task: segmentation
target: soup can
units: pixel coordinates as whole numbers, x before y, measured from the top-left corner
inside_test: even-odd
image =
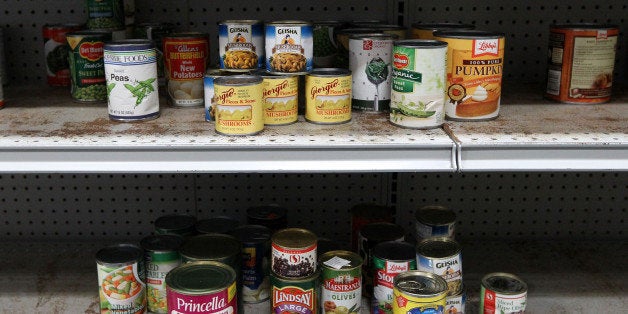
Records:
[[[198,220],[195,225],[196,233],[201,234],[216,233],[227,234],[240,226],[240,221],[231,217],[225,216],[218,216],[215,217]]]
[[[526,283],[518,277],[512,274],[506,273],[490,273],[483,277],[481,282],[480,303],[479,314],[491,314],[498,313],[511,314],[524,313],[527,301],[527,292],[528,288]]]
[[[245,72],[264,67],[265,63],[264,35],[262,22],[258,20],[227,20],[219,22],[219,27],[218,31],[219,39],[219,48],[220,68],[228,71]]]
[[[505,37],[503,33],[469,30],[447,30],[435,32],[434,35],[436,40],[447,42],[448,46],[447,59],[447,73],[445,113],[447,119],[459,121],[476,121],[489,120],[497,118],[501,101],[501,90],[504,60]]]
[[[351,238],[352,250],[358,252],[358,235],[363,226],[371,223],[380,222],[385,222],[392,223],[393,221],[394,210],[392,207],[378,204],[363,203],[355,205],[351,208]]]
[[[271,313],[276,314],[293,313],[318,314],[318,306],[320,294],[320,270],[308,276],[300,278],[288,278],[280,276],[271,272],[271,287],[272,291],[271,298]]]
[[[420,313],[444,313],[444,309],[446,304],[447,285],[444,279],[437,275],[430,273],[419,271],[409,271],[397,275],[393,280],[393,303],[392,314]]]
[[[297,122],[298,116],[298,105],[299,81],[297,75],[276,75],[270,74],[264,71],[258,71],[254,73],[263,77],[263,93],[264,125],[287,125]]]
[[[393,50],[392,75],[392,87],[390,111],[390,122],[395,125],[406,128],[422,129],[439,127],[444,123],[445,111],[445,90],[447,43],[434,40],[416,40],[395,41]]]
[[[74,101],[81,102],[105,102],[107,99],[107,90],[103,57],[104,55],[104,42],[111,40],[111,33],[98,31],[79,31],[66,34],[66,38],[68,42],[70,49],[68,56],[68,60],[70,68],[71,86],[71,94]]]
[[[44,52],[48,86],[70,86],[70,75],[68,59],[68,54],[70,49],[66,38],[66,34],[72,32],[80,30],[82,26],[78,24],[45,24],[42,29],[44,42]]]
[[[196,218],[193,216],[185,214],[169,214],[157,218],[154,223],[154,230],[156,234],[175,234],[183,236],[190,236],[195,234],[195,228]]]
[[[355,253],[341,250],[327,252],[319,257],[321,272],[320,313],[333,314],[356,313],[360,313],[362,297],[362,258]]]
[[[321,68],[334,67],[336,61],[338,50],[336,45],[335,34],[343,25],[343,23],[339,21],[315,21],[313,24],[313,66],[316,68]]]
[[[270,298],[270,268],[269,266],[271,230],[263,226],[257,225],[245,225],[234,229],[229,234],[237,238],[242,244],[242,261],[241,265],[242,279],[242,299],[243,303],[258,303],[266,301]]]
[[[446,304],[444,314],[464,314],[466,311],[466,295],[464,285],[461,290],[457,294],[453,295],[448,295],[446,298]]]
[[[134,29],[134,38],[146,39],[151,40],[155,44],[157,55],[157,71],[159,86],[161,87],[165,86],[165,71],[164,67],[163,44],[163,38],[168,35],[174,32],[174,24],[168,23],[140,23]]]
[[[455,230],[456,214],[451,210],[443,206],[433,205],[420,207],[415,213],[415,218],[416,220],[415,227],[417,242],[419,242],[425,239],[436,237],[446,237],[451,239],[455,239]]]
[[[475,26],[472,24],[455,23],[415,23],[411,25],[410,37],[414,39],[434,39],[433,33],[438,31],[451,30],[474,30]]]
[[[168,95],[168,99],[171,105],[177,107],[187,107],[202,106],[204,102],[204,95],[203,78],[205,74],[209,55],[209,48],[208,35],[203,33],[196,33],[175,33],[167,35],[163,39],[163,48],[165,67],[165,72]]]
[[[96,254],[97,269],[101,312],[115,314],[132,313],[137,314],[146,312],[147,301],[146,297],[145,268],[142,249],[132,244],[119,244],[106,247],[99,250]]]
[[[313,45],[312,24],[304,21],[289,21],[278,21],[267,23],[265,27],[266,70],[271,73],[276,74],[305,74],[312,71]]]
[[[216,78],[214,81],[214,91],[216,102],[216,116],[215,129],[217,133],[225,135],[252,135],[260,133],[264,127],[263,100],[263,81],[262,77],[255,75],[236,75]]]
[[[140,244],[144,252],[144,259],[146,267],[146,275],[148,311],[152,313],[168,313],[165,276],[172,270],[182,264],[181,257],[178,251],[184,240],[181,236],[175,235],[152,235],[141,239]]]
[[[463,272],[462,271],[462,259],[461,254],[462,248],[460,244],[453,240],[448,238],[432,238],[421,241],[417,244],[416,253],[417,263],[418,270],[433,273],[443,278],[447,283],[448,291],[448,295],[453,295],[458,294],[462,287]]]
[[[270,205],[266,205],[264,206],[256,206],[248,208],[246,212],[247,220],[247,224],[257,225],[261,225],[266,227],[270,229],[273,233],[279,230],[287,228],[287,209],[283,207]]]
[[[99,29],[122,30],[125,26],[124,0],[87,0],[86,3],[88,19],[87,22],[87,27],[90,29]]]
[[[337,124],[346,123],[351,120],[351,100],[352,90],[351,73],[349,70],[336,68],[322,68],[313,70],[310,74],[305,76],[305,90],[306,106],[305,119],[309,122],[319,124]]]
[[[590,104],[608,102],[611,96],[615,58],[619,35],[619,28],[615,25],[583,23],[579,24],[557,24],[550,27],[546,97],[553,100],[566,103],[577,103]]]
[[[372,278],[372,284],[365,295],[371,297],[372,303],[372,313],[392,313],[393,299],[393,281],[396,276],[405,272],[417,269],[416,255],[414,246],[406,242],[388,241],[377,244],[373,249],[371,256],[372,271],[370,270]]]
[[[307,277],[315,273],[317,266],[317,236],[309,230],[298,228],[288,228],[276,232],[272,235],[271,242],[271,252],[272,256],[271,263],[271,270],[276,274],[282,277],[291,278],[300,278]]]

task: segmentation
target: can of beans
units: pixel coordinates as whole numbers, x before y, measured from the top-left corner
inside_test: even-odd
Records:
[[[362,290],[362,258],[355,253],[342,250],[326,252],[319,257],[321,272],[321,283],[320,303],[321,313],[331,314],[360,313]]]
[[[167,309],[166,288],[165,278],[167,273],[181,264],[181,257],[178,251],[183,242],[183,237],[176,235],[152,235],[142,239],[140,244],[144,252],[144,259],[146,267],[147,298],[148,304],[148,311],[155,313],[168,313]]]
[[[44,42],[44,52],[47,77],[47,83],[51,86],[70,86],[70,75],[68,59],[68,54],[70,49],[66,38],[66,34],[72,32],[80,30],[82,26],[78,24],[45,24],[42,29]]]
[[[254,225],[261,225],[266,227],[270,229],[273,233],[279,230],[287,228],[287,209],[283,207],[277,206],[272,206],[257,206],[248,208],[246,213],[247,217],[247,223]]]
[[[216,116],[215,129],[217,133],[225,135],[252,135],[260,133],[264,127],[263,100],[263,94],[262,77],[255,75],[236,75],[216,78],[214,81],[214,89],[216,104]]]
[[[183,236],[190,236],[195,234],[195,228],[196,218],[193,216],[185,214],[171,214],[163,216],[157,218],[154,223],[154,230],[156,234],[175,234]]]
[[[458,294],[452,295],[448,295],[446,298],[446,304],[444,313],[449,314],[464,314],[466,310],[466,295],[464,285]]]
[[[447,285],[444,279],[437,275],[420,271],[408,271],[396,276],[393,281],[394,288],[393,293],[393,314],[420,313],[444,313],[444,309],[446,304]]]
[[[486,314],[503,313],[508,314],[524,313],[527,301],[527,284],[518,277],[512,274],[506,273],[490,273],[483,277],[481,282],[480,305],[479,314]]]
[[[99,29],[122,30],[125,26],[125,16],[123,0],[87,0],[87,16],[88,14],[87,27],[90,29]]]
[[[78,102],[105,102],[107,99],[107,91],[104,64],[103,58],[104,52],[104,42],[111,40],[111,33],[107,32],[93,31],[79,31],[66,34],[66,38],[68,42],[70,49],[68,56],[68,60],[70,68],[71,86],[71,94],[73,99]]]
[[[270,296],[270,281],[269,277],[270,271],[269,263],[271,230],[263,226],[257,225],[244,225],[233,230],[228,233],[238,239],[242,244],[242,294],[242,301],[245,303],[259,303],[268,300]]]
[[[392,207],[376,204],[363,203],[355,205],[351,208],[351,238],[352,250],[358,252],[358,235],[363,226],[371,223],[380,222],[385,222],[392,223],[393,221],[394,210]]]
[[[545,96],[550,99],[566,103],[579,103],[590,104],[608,102],[611,96],[615,58],[619,35],[619,30],[616,25],[585,23],[578,24],[559,24],[550,26],[547,84]]]
[[[321,68],[314,70],[305,77],[305,90],[306,106],[305,119],[309,122],[319,124],[339,124],[351,121],[351,99],[352,91],[351,72],[345,69],[333,68]]]
[[[312,24],[304,21],[276,21],[265,24],[266,71],[275,74],[305,74],[312,71],[313,45]]]
[[[440,276],[447,282],[448,290],[448,295],[453,295],[458,294],[462,287],[462,281],[463,277],[461,252],[462,248],[460,244],[453,240],[448,238],[432,238],[421,241],[417,245],[416,252],[416,256],[418,264],[418,270],[436,274]]]
[[[406,242],[388,241],[377,244],[372,251],[372,270],[370,270],[372,278],[372,283],[365,295],[371,297],[372,303],[372,313],[392,313],[393,299],[393,279],[401,273],[417,269],[416,254],[414,246]]]
[[[203,79],[204,93],[205,121],[216,121],[216,108],[215,89],[214,80],[221,77],[239,74],[236,72],[230,72],[220,69],[208,69]]]
[[[297,122],[298,116],[298,75],[277,75],[269,74],[264,71],[259,71],[255,73],[263,77],[263,91],[264,125],[287,125]]]
[[[390,122],[400,127],[422,129],[439,127],[444,123],[445,111],[445,91],[447,43],[434,40],[414,40],[395,41],[393,50],[392,75],[392,87],[390,111]]]
[[[434,33],[435,39],[448,43],[447,62],[447,75],[445,112],[448,119],[459,121],[476,121],[489,120],[497,118],[501,101],[501,89],[504,59],[505,36],[501,33],[484,31],[466,30],[447,30]]]
[[[147,303],[146,295],[145,272],[145,266],[143,258],[143,250],[136,246],[129,244],[119,244],[106,247],[99,250],[96,254],[97,269],[100,300],[100,308],[102,313],[132,313],[136,314],[145,312]]]
[[[298,228],[287,228],[274,233],[271,239],[272,246],[271,251],[272,256],[271,265],[271,270],[277,275],[288,278],[303,278],[311,275],[316,271],[317,265],[317,236],[309,230]]]
[[[314,314],[318,313],[318,305],[320,293],[320,271],[317,271],[310,275],[302,278],[288,278],[280,276],[271,272],[271,287],[272,291],[271,300],[271,313],[275,314],[292,313],[297,313]]]
[[[475,26],[472,24],[468,24],[449,22],[444,23],[415,23],[411,25],[410,37],[414,39],[434,39],[433,33],[438,31],[451,30],[474,30]]]
[[[219,27],[218,31],[219,39],[219,46],[220,68],[228,71],[245,72],[264,67],[265,65],[264,33],[261,21],[257,20],[227,20],[219,22]]]
[[[419,242],[425,239],[436,237],[446,237],[451,239],[455,239],[455,230],[456,214],[451,210],[443,206],[433,205],[420,207],[415,213],[416,224],[415,222],[417,242]]]
[[[313,64],[315,68],[321,68],[334,67],[335,65],[338,51],[336,46],[335,33],[337,31],[343,26],[343,23],[339,21],[315,21],[313,24]]]
[[[240,226],[240,221],[231,217],[225,216],[219,216],[210,218],[198,220],[195,225],[196,230],[198,234],[219,233],[223,234],[227,234]]]
[[[171,105],[177,107],[185,107],[202,106],[204,101],[203,88],[203,78],[205,74],[209,55],[209,48],[208,35],[203,33],[175,33],[167,35],[163,39],[163,48],[165,67],[166,82],[168,93],[168,99]]]
[[[174,314],[192,314],[203,313],[214,314],[231,313],[238,314],[236,274],[232,267],[219,262],[211,261],[198,261],[182,265],[174,269],[166,275],[167,295],[167,300],[169,307],[169,313]]]
[[[165,71],[164,67],[163,44],[163,38],[169,34],[174,33],[174,25],[170,23],[141,23],[134,28],[134,38],[147,39],[152,41],[155,45],[157,53],[157,71],[159,86],[161,87],[165,86]]]

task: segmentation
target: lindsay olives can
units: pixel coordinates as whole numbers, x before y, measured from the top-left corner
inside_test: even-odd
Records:
[[[309,230],[298,228],[288,228],[276,232],[272,235],[271,242],[271,253],[272,257],[271,262],[271,270],[277,275],[288,278],[300,278],[312,275],[317,270],[317,236]]]
[[[176,235],[152,235],[142,239],[140,243],[144,253],[146,269],[147,298],[148,304],[148,311],[155,313],[167,313],[166,285],[165,280],[167,273],[181,264],[181,257],[178,251],[183,242],[183,237]]]
[[[263,77],[263,83],[264,125],[285,125],[297,122],[298,116],[298,76],[294,75],[275,75],[257,72]]]
[[[393,283],[394,287],[393,292],[393,314],[422,313],[445,313],[444,310],[446,304],[447,286],[445,280],[437,275],[420,271],[409,271],[398,275],[394,278]]]
[[[214,80],[214,97],[216,101],[216,116],[215,129],[217,133],[225,135],[253,135],[261,132],[264,127],[263,102],[263,94],[262,77],[255,75],[237,75],[233,76],[220,77]]]
[[[271,287],[272,291],[271,298],[271,314],[297,313],[306,314],[315,314],[320,312],[318,308],[320,289],[320,271],[317,271],[310,275],[302,278],[288,278],[280,276],[271,272]]]
[[[236,272],[230,266],[214,261],[198,261],[182,265],[174,269],[166,276],[168,310],[168,314],[194,314],[198,313],[217,314],[222,314],[227,313],[234,314],[238,313],[237,298]]]
[[[362,259],[355,253],[341,250],[327,252],[319,257],[321,272],[320,313],[333,314],[341,314],[350,313],[355,314],[360,313],[361,302],[362,298],[362,276],[361,272],[362,264]]]
[[[219,23],[219,46],[220,68],[228,71],[245,72],[261,68],[265,66],[265,55],[263,27],[261,21],[255,20],[227,20]]]
[[[145,272],[142,249],[134,245],[128,244],[120,244],[106,247],[99,250],[96,255],[100,302],[100,308],[102,313],[121,314],[131,313],[136,314],[145,313],[147,304],[146,293]]]
[[[157,218],[154,223],[154,230],[156,234],[175,234],[183,236],[190,236],[195,234],[195,228],[196,218],[193,216],[185,214],[171,214],[163,216]]]
[[[177,107],[183,107],[202,106],[204,101],[203,88],[203,78],[205,74],[209,55],[209,46],[207,34],[201,33],[174,33],[163,38],[163,48],[165,67],[165,72],[168,95],[168,99],[171,105]]]
[[[295,74],[306,74],[312,70],[313,47],[312,24],[308,22],[300,21],[278,21],[265,24],[266,71],[275,74],[284,74],[288,73]]]
[[[220,77],[228,76],[237,74],[237,72],[229,72],[219,69],[208,69],[203,79],[204,93],[205,121],[216,121],[216,110],[215,101],[216,103],[215,95],[214,80]]]
[[[448,238],[432,238],[421,241],[417,246],[416,250],[417,254],[418,270],[433,273],[443,278],[447,283],[448,291],[448,295],[456,295],[462,288],[462,283],[463,275],[462,268],[461,245],[455,241]]]
[[[349,37],[349,68],[352,73],[352,108],[355,110],[379,112],[384,112],[389,110],[390,106],[391,82],[391,65],[392,59],[393,41],[396,36],[389,34],[366,34],[364,35],[354,35]]]
[[[455,239],[455,230],[456,214],[451,210],[445,207],[436,205],[420,207],[415,213],[416,224],[415,225],[417,241],[419,242],[425,239],[436,237],[446,237],[451,239]]]
[[[392,313],[393,294],[393,279],[398,275],[405,272],[417,269],[416,255],[414,246],[406,242],[388,241],[377,244],[372,251],[371,271],[372,283],[370,290],[366,295],[371,297],[372,303],[372,313],[384,314],[388,314]]]
[[[511,314],[524,313],[527,301],[527,284],[518,277],[512,274],[506,273],[491,273],[482,278],[481,284],[480,303],[479,314],[491,314],[498,313]]]
[[[238,239],[242,244],[242,262],[241,266],[242,278],[242,301],[245,303],[259,303],[268,300],[270,296],[270,269],[269,265],[271,232],[268,228],[258,225],[247,225],[236,228],[229,233]]]
[[[392,75],[392,89],[390,111],[390,122],[400,127],[421,129],[439,127],[443,124],[445,115],[445,91],[447,43],[434,40],[406,40],[395,42],[393,50]]]
[[[66,38],[70,48],[68,59],[70,69],[71,85],[71,95],[74,100],[80,102],[105,102],[107,99],[107,92],[104,63],[103,59],[104,53],[104,42],[111,40],[111,32],[89,31],[79,31],[66,34]]]
[[[473,24],[451,23],[415,23],[411,25],[410,37],[414,39],[434,39],[433,33],[437,31],[450,30],[472,30],[476,28]]]
[[[319,124],[339,124],[351,121],[351,99],[352,91],[351,72],[345,69],[333,68],[321,68],[314,70],[305,77],[305,90],[306,106],[305,119],[309,122]]]
[[[53,86],[70,86],[70,76],[68,60],[69,46],[66,38],[66,34],[81,29],[81,25],[77,24],[45,24],[42,29],[44,41],[44,51],[48,85]]]

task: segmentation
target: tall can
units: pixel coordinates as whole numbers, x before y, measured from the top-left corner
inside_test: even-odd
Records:
[[[306,104],[305,117],[306,121],[317,124],[339,124],[351,121],[351,99],[352,91],[351,72],[345,69],[333,68],[322,68],[315,69],[305,77],[305,92]]]
[[[309,314],[314,314],[318,313],[318,307],[320,295],[320,270],[319,270],[308,276],[300,278],[288,278],[280,276],[271,272],[271,287],[272,291],[271,298],[271,308],[270,312],[273,314],[298,313]]]
[[[403,40],[394,42],[393,52],[392,89],[390,111],[390,122],[400,127],[422,129],[439,127],[444,123],[445,109],[445,91],[447,43],[434,40]]]
[[[227,20],[219,22],[219,27],[218,31],[219,39],[219,48],[220,68],[229,71],[246,72],[260,68],[265,67],[264,31],[262,23],[258,20]]]
[[[44,52],[48,86],[69,86],[71,82],[68,59],[68,54],[70,49],[66,38],[66,34],[72,32],[80,30],[82,26],[78,24],[45,24],[42,28],[44,43]]]
[[[66,34],[66,38],[70,48],[68,55],[71,81],[71,87],[70,91],[73,99],[78,102],[105,102],[107,99],[107,90],[103,57],[104,55],[104,43],[111,40],[111,33],[98,31],[79,31]]]
[[[144,238],[139,242],[144,252],[144,259],[146,267],[146,275],[148,311],[154,313],[167,313],[167,305],[166,284],[165,279],[167,274],[182,263],[180,255],[178,251],[184,240],[181,236],[175,235],[152,235]]]
[[[418,209],[415,213],[415,220],[416,218],[415,228],[417,243],[425,239],[437,237],[446,237],[451,239],[455,239],[455,232],[456,214],[451,210],[443,206],[435,205],[431,205],[427,206],[424,206]]]
[[[416,245],[416,256],[418,264],[418,270],[436,274],[444,279],[447,283],[448,295],[456,295],[462,288],[463,273],[462,268],[462,256],[461,254],[462,248],[460,244],[453,240],[448,238],[431,238],[422,241]]]
[[[204,100],[204,95],[203,78],[205,74],[209,55],[209,48],[208,35],[203,33],[196,33],[173,33],[163,38],[166,82],[169,102],[172,106],[179,107],[188,107],[203,106]]]
[[[266,70],[271,73],[276,74],[305,74],[312,71],[313,45],[312,24],[308,22],[287,20],[288,21],[278,21],[267,23],[265,27]]]
[[[263,77],[263,81],[264,125],[287,125],[297,122],[298,118],[298,76],[294,75],[276,75],[265,73],[255,72]]]
[[[378,112],[387,112],[390,108],[391,86],[391,70],[393,42],[397,37],[392,34],[366,34],[364,35],[352,35],[349,39],[349,68],[352,73],[352,109],[356,110]]]
[[[228,232],[242,242],[242,261],[241,265],[242,269],[242,299],[243,303],[259,303],[267,301],[270,297],[270,248],[271,230],[263,226],[257,225],[245,225]]]
[[[448,30],[435,32],[435,40],[443,41],[448,43],[447,62],[447,74],[445,114],[447,119],[459,121],[480,121],[494,119],[498,117],[501,100],[502,79],[504,62],[505,34],[495,32],[469,30]]]
[[[163,44],[163,38],[169,34],[174,33],[174,24],[168,23],[140,23],[134,29],[134,38],[151,40],[155,45],[157,52],[157,71],[159,86],[161,87],[165,86],[165,71],[164,67]]]
[[[255,75],[236,75],[221,77],[214,80],[214,91],[216,103],[216,116],[215,129],[217,133],[225,135],[237,135],[237,136],[258,134],[263,130],[264,126],[262,77]]]
[[[119,244],[106,247],[99,250],[96,254],[97,269],[101,312],[115,314],[128,314],[126,313],[138,314],[145,313],[147,302],[146,295],[145,272],[145,265],[143,259],[143,251],[139,247],[129,244]]]
[[[471,30],[475,29],[475,25],[471,24],[467,24],[450,22],[445,22],[441,23],[412,23],[410,33],[410,38],[415,39],[434,39],[433,33],[438,31],[451,30]]]
[[[393,281],[394,285],[393,294],[393,314],[420,313],[444,313],[444,309],[446,304],[447,286],[445,280],[437,275],[420,271],[408,271],[396,276]]]
[[[364,295],[370,296],[372,301],[372,313],[377,314],[391,314],[393,306],[393,281],[396,276],[405,272],[417,269],[416,255],[414,246],[406,242],[388,241],[377,244],[372,251],[371,270],[373,280],[368,292]]]
[[[309,230],[298,228],[288,228],[276,232],[272,235],[271,242],[271,270],[277,275],[288,278],[302,278],[312,275],[317,270],[317,236]]]
[[[518,277],[512,274],[506,273],[490,273],[483,277],[481,282],[480,303],[479,314],[494,314],[498,313],[509,314],[517,314],[525,312],[527,300],[527,292],[528,288],[526,283]]]
[[[361,272],[362,264],[362,258],[355,253],[341,250],[327,252],[319,257],[321,272],[320,313],[331,314],[360,313],[362,297],[362,276]]]
[[[124,29],[125,23],[124,0],[87,0],[86,2],[88,19],[87,22],[87,27],[90,29],[102,29],[119,30]]]

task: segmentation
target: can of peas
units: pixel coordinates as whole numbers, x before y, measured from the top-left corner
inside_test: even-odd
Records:
[[[78,102],[103,102],[107,100],[107,93],[104,64],[104,42],[111,40],[111,33],[102,31],[79,31],[66,34],[66,38],[70,47],[68,59],[70,69],[71,85],[71,94],[74,100]]]
[[[125,19],[124,4],[123,0],[86,0],[88,17],[87,26],[90,29],[106,29],[119,30],[124,28],[125,24]]]

